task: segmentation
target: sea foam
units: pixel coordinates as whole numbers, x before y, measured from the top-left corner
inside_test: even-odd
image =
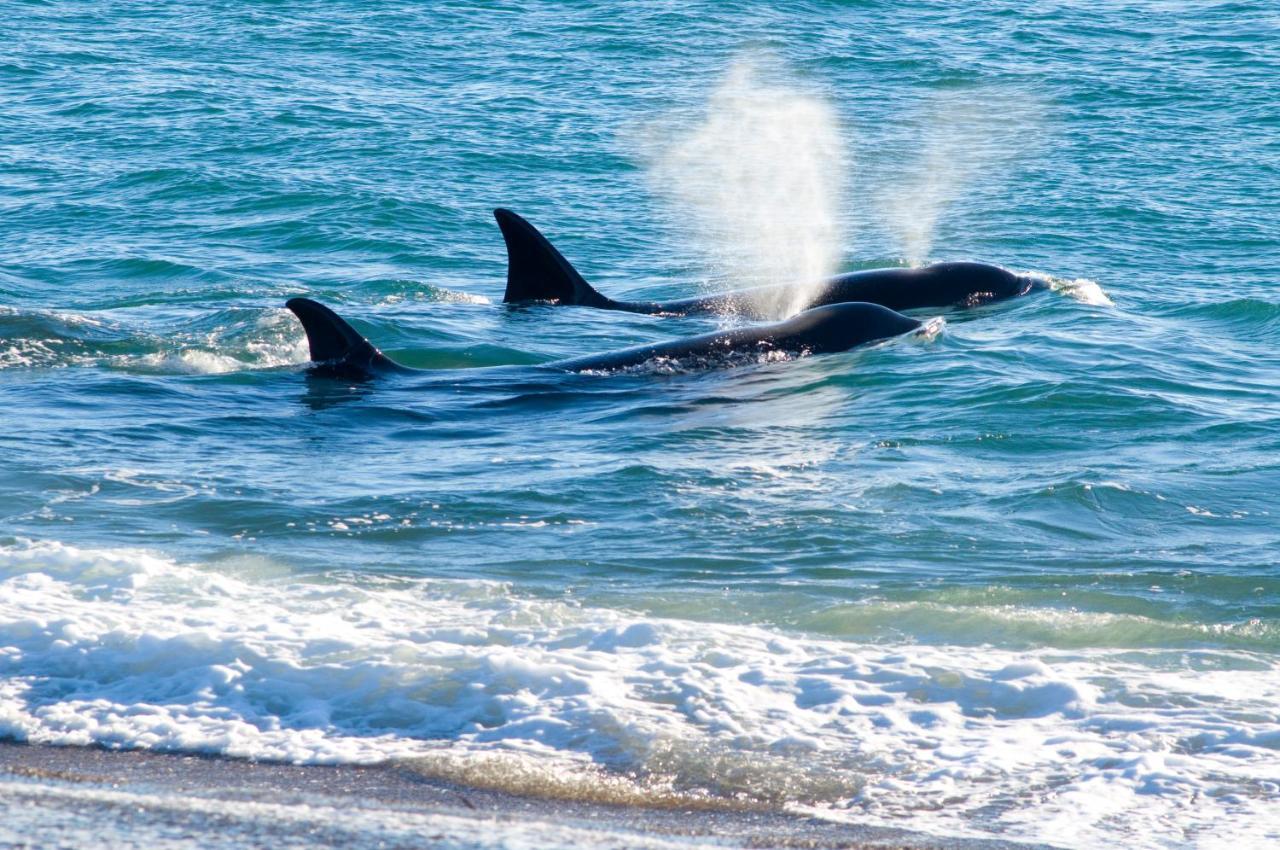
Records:
[[[1239,651],[1038,650],[1022,653],[985,647],[873,645],[818,639],[768,628],[658,619],[518,595],[501,583],[296,575],[280,564],[181,564],[156,553],[122,549],[90,550],[53,542],[18,541],[0,551],[0,735],[33,742],[204,752],[244,758],[322,764],[403,761],[435,775],[531,793],[591,798],[606,786],[609,802],[671,800],[784,805],[839,818],[954,834],[1005,836],[1071,843],[1123,839],[1129,847],[1175,847],[1190,833],[1249,836],[1280,827],[1274,805],[1280,761],[1280,674],[1265,656]]]

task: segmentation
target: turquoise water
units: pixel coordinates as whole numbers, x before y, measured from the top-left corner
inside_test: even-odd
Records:
[[[26,740],[156,747],[313,762],[425,757],[432,772],[479,782],[475,759],[511,759],[556,791],[632,782],[637,800],[658,792],[756,801],[939,833],[1024,838],[1075,846],[1257,846],[1280,835],[1280,622],[1276,260],[1280,239],[1280,15],[1270,3],[861,3],[567,4],[119,4],[11,1],[0,37],[0,457],[0,734]],[[973,258],[1051,277],[1054,290],[970,311],[925,311],[937,333],[837,355],[680,374],[564,375],[515,367],[712,329],[733,319],[660,317],[501,303],[506,258],[491,208],[508,205],[542,227],[595,286],[616,297],[677,297],[743,286],[732,246],[709,236],[697,170],[672,171],[663,153],[707,119],[736,68],[760,68],[758,88],[822,108],[843,165],[820,181],[834,206],[837,270]],[[301,293],[329,303],[396,359],[439,372],[415,381],[348,385],[306,376],[304,336],[282,302]]]

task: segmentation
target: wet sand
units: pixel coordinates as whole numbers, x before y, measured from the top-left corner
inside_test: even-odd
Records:
[[[298,766],[189,755],[0,743],[0,847],[287,848],[291,847],[394,848],[447,847],[593,847],[914,848],[921,850],[1027,850],[1033,846],[990,840],[944,839],[902,831],[849,825],[775,811],[679,810],[543,799],[457,785],[421,776],[404,766]]]

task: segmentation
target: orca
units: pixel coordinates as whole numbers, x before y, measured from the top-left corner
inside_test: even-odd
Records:
[[[787,300],[786,293],[794,286],[775,285],[665,302],[615,301],[594,289],[538,229],[516,213],[500,208],[493,211],[507,245],[508,271],[504,303],[537,301],[561,305],[576,305],[647,314],[731,313],[756,318],[768,318],[767,307]],[[923,308],[971,307],[1024,294],[1047,287],[1042,281],[1013,273],[996,266],[974,262],[945,262],[918,268],[888,268],[846,273],[821,282],[806,308],[849,302],[870,302],[896,311]]]
[[[571,372],[617,371],[635,367],[653,361],[674,361],[695,366],[732,365],[776,353],[798,356],[836,352],[921,329],[923,323],[876,304],[854,302],[815,307],[783,322],[715,332],[594,355],[556,361],[533,367]],[[421,372],[391,360],[331,309],[309,298],[297,297],[285,303],[300,321],[307,336],[314,373],[325,376],[357,379],[384,373]]]

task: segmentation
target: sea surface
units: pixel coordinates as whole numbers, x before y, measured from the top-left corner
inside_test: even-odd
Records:
[[[150,749],[318,764],[403,762],[433,776],[503,790],[626,804],[760,806],[927,833],[1095,848],[1270,847],[1280,840],[1280,11],[1273,2],[827,2],[141,3],[5,0],[0,18],[0,669],[0,738],[29,742]],[[541,227],[592,284],[614,297],[671,298],[866,268],[974,258],[1043,277],[1047,291],[975,309],[921,310],[930,332],[836,355],[567,376],[537,363],[737,325],[737,316],[667,317],[502,302],[507,260],[492,208],[514,209]],[[394,358],[433,373],[408,380],[343,382],[308,376],[305,337],[283,301],[303,293],[333,307]]]

